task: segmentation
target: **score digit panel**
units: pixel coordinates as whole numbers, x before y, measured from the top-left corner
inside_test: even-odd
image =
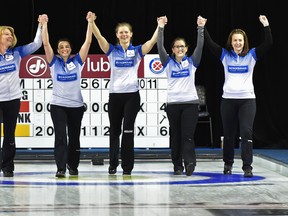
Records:
[[[20,83],[23,95],[21,99],[21,105],[16,128],[16,140],[18,148],[54,148],[54,130],[50,114],[50,97],[52,93],[53,84],[50,75],[50,71],[44,55],[31,55],[26,57],[22,60],[20,74]],[[167,148],[169,145],[169,123],[165,111],[167,82],[166,77],[162,70],[162,66],[158,55],[148,54],[143,58],[138,71],[141,101],[141,108],[138,114],[135,124],[135,148]],[[84,102],[87,106],[87,110],[84,114],[82,122],[81,135],[80,139],[82,148],[109,148],[109,122],[107,110],[108,106],[110,75],[110,65],[106,55],[88,55],[82,73],[81,86]]]

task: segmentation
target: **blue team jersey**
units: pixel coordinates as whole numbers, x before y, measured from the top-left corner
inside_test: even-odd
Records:
[[[62,58],[55,55],[54,56],[50,64],[49,63],[53,85],[53,89],[51,99],[51,104],[56,105],[67,107],[79,107],[83,106],[83,99],[80,86],[81,84],[81,73],[84,65],[78,53],[74,56],[69,58],[65,64],[64,60]]]
[[[7,50],[4,54],[0,54],[0,87],[1,85],[0,92],[0,101],[8,101],[21,98],[22,94],[20,86],[19,71],[20,73],[20,65],[22,58],[33,53],[39,49],[42,44],[41,29],[42,28],[38,27],[34,41],[26,45],[20,46]]]
[[[225,81],[223,87],[223,93],[222,98],[244,98],[248,99],[251,98],[255,98],[254,88],[253,81],[253,72],[257,59],[255,51],[255,48],[251,49],[244,57],[240,56],[233,51],[230,52],[223,48],[222,49],[222,54],[220,59],[224,67]]]
[[[197,67],[193,63],[192,57],[184,56],[181,63],[177,62],[175,58],[169,57],[167,62],[164,66],[164,70],[167,75],[168,84],[167,91],[167,103],[182,103],[194,101],[198,101],[198,96],[195,85],[195,74]]]
[[[132,46],[131,43],[125,53],[121,45],[113,46],[115,45],[110,44],[110,47],[107,53],[111,68],[110,82],[109,93],[121,93],[136,92],[139,90],[138,81],[138,68],[140,63],[143,56],[141,48],[141,45],[137,46]]]

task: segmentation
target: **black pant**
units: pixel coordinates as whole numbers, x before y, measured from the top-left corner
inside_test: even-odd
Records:
[[[134,126],[137,115],[140,109],[140,95],[138,91],[133,93],[110,93],[109,95],[108,110],[110,125],[109,137],[110,141],[109,158],[110,156],[110,166],[114,167],[116,168],[119,164],[119,149],[120,145],[119,138],[121,134],[121,127],[123,121],[123,130],[121,144],[121,166],[124,171],[131,172],[134,166]]]
[[[84,107],[72,108],[59,106],[55,105],[51,105],[51,109],[50,112],[54,127],[55,136],[54,147],[54,154],[57,167],[57,170],[61,170],[66,171],[66,164],[72,169],[76,170],[78,168],[80,159],[80,141],[81,123],[85,109]],[[68,142],[67,139],[67,131],[68,133]]]
[[[0,102],[0,109],[2,112],[3,123],[4,133],[3,145],[1,151],[1,162],[0,166],[3,172],[6,171],[10,171],[8,172],[14,171],[14,159],[16,151],[15,136],[16,125],[18,116],[20,109],[20,99],[14,99],[16,100],[6,101]],[[1,137],[0,135],[0,139],[1,141]]]
[[[244,170],[252,167],[251,165],[253,161],[253,144],[252,140],[253,128],[253,124],[256,112],[256,99],[226,99],[222,98],[221,105],[221,114],[223,125],[224,138],[223,155],[223,160],[226,165],[232,165],[234,162],[234,154],[235,142],[235,138],[238,134],[237,128],[240,128],[239,134],[241,138],[241,158],[243,162],[242,170]]]
[[[199,112],[198,108],[198,104],[167,104],[167,116],[169,121],[170,127],[170,143],[172,163],[173,163],[175,169],[183,169],[183,159],[184,161],[184,165],[187,165],[189,163],[193,163],[196,167],[196,161],[195,146],[194,135],[197,124]]]

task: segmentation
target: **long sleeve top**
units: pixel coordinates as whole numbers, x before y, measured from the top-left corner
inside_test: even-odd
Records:
[[[20,82],[19,75],[21,59],[28,55],[32,54],[40,48],[42,44],[41,29],[39,25],[34,40],[34,41],[26,45],[20,46],[15,47],[7,50],[2,56],[0,53],[0,87],[1,85],[0,92],[0,101],[8,101],[21,98],[22,94],[20,86]]]
[[[205,44],[211,51],[216,57],[220,59],[223,65],[224,69],[224,74],[225,78],[223,87],[223,91],[222,98],[244,99],[248,99],[255,98],[255,95],[253,81],[253,73],[256,62],[258,60],[265,55],[273,43],[271,31],[270,26],[265,26],[264,31],[265,35],[264,40],[260,45],[255,48],[250,49],[248,53],[244,56],[240,56],[233,51],[228,51],[227,49],[223,48],[216,43],[212,40],[206,26],[204,32]]]

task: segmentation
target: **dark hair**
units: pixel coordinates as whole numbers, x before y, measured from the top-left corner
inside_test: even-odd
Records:
[[[182,40],[185,44],[186,47],[190,47],[189,46],[186,41],[183,37],[177,37],[172,41],[171,46],[171,48],[173,48],[176,41]]]
[[[189,47],[189,43],[188,45],[185,39],[186,38],[181,37],[177,37],[172,41],[171,46],[171,48],[173,48],[175,44],[176,41],[183,41],[185,45],[185,47],[189,48],[187,47]],[[172,52],[171,56],[175,56],[174,52],[173,54]],[[187,51],[186,56],[188,52],[189,51]]]
[[[58,46],[60,42],[67,42],[71,45],[70,46],[72,50],[72,44],[68,38],[62,38],[58,40],[57,43],[57,48],[58,50]]]
[[[248,53],[249,49],[249,45],[248,38],[244,30],[240,29],[235,29],[231,31],[228,37],[226,45],[226,49],[229,51],[232,51],[233,49],[232,44],[231,46],[232,40],[232,36],[235,34],[241,34],[243,36],[244,40],[244,44],[242,52],[238,55],[243,56],[244,56]]]

